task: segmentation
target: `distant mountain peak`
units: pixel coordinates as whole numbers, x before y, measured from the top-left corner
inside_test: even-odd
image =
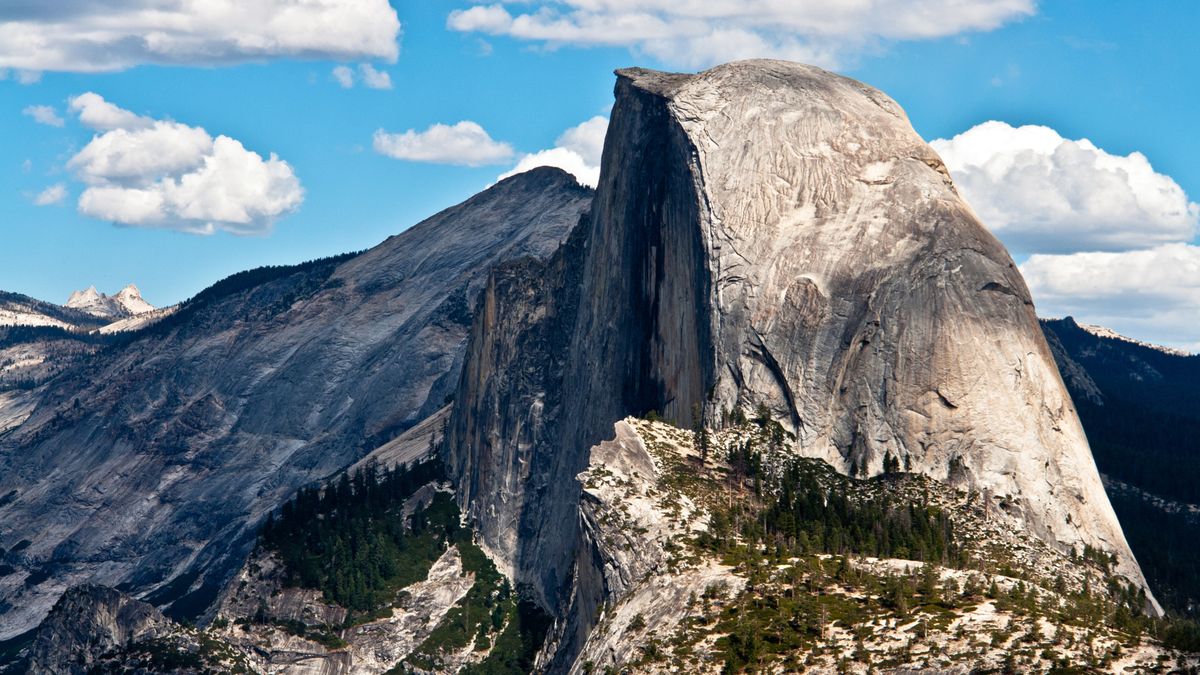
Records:
[[[76,309],[99,317],[110,318],[121,318],[141,314],[156,309],[151,304],[145,301],[136,285],[130,283],[112,296],[99,292],[94,285],[84,290],[72,292],[65,304],[66,307]]]
[[[94,285],[82,291],[74,291],[67,300],[65,306],[75,308],[83,306],[100,298],[102,294],[99,293]]]
[[[1084,331],[1097,337],[1118,340],[1165,353],[1180,356],[1192,356],[1191,352],[1148,342],[1129,337],[1107,327],[1081,322],[1068,315],[1064,320],[1074,324]]]

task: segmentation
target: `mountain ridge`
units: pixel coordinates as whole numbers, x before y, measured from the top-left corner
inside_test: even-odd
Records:
[[[117,335],[103,352],[6,404],[25,411],[23,422],[0,434],[0,485],[15,494],[0,511],[0,533],[6,547],[29,538],[33,545],[5,558],[19,572],[0,578],[0,635],[11,636],[35,624],[67,586],[89,581],[130,589],[180,617],[203,611],[253,543],[254,523],[299,486],[333,473],[441,407],[454,382],[475,295],[490,266],[507,259],[548,254],[590,204],[591,192],[559,169],[543,169],[513,177],[392,237],[368,252],[299,266],[242,273],[215,285],[170,315],[138,331]]]
[[[1196,628],[1164,620],[1111,506],[1076,414],[1084,405],[1115,406],[1111,383],[1131,372],[1148,379],[1164,353],[1089,371],[1080,340],[1110,340],[1080,329],[1061,335],[1036,319],[1028,290],[1008,254],[961,200],[943,164],[882,91],[810,66],[759,59],[690,75],[620,69],[598,191],[586,190],[560,170],[540,169],[508,179],[364,252],[232,275],[142,329],[109,337],[96,357],[0,403],[0,419],[22,417],[0,435],[0,557],[0,628],[13,635],[59,594],[33,644],[71,644],[61,657],[116,671],[159,661],[289,672],[738,672],[762,668],[824,672],[1096,669],[1195,665]],[[134,610],[129,622],[108,620],[121,606]]]
[[[1148,577],[1171,611],[1194,618],[1200,615],[1200,522],[1189,505],[1200,504],[1200,383],[1200,356],[1179,354],[1150,345],[1093,331],[1070,318],[1042,320],[1042,324],[1084,424],[1096,462],[1106,481],[1111,500]]]
[[[145,301],[136,285],[130,283],[111,296],[99,292],[94,285],[82,291],[74,291],[63,306],[79,310],[105,319],[116,320],[152,311],[156,308]]]

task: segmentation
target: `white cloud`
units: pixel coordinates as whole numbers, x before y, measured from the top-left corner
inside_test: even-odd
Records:
[[[67,166],[78,174],[81,179],[90,184],[135,184],[144,182],[147,176],[179,175],[199,167],[212,149],[213,139],[204,129],[167,121],[158,121],[146,127],[128,129],[122,128],[113,129],[94,138],[68,162]]]
[[[373,89],[392,89],[392,83],[389,74],[385,71],[375,69],[371,64],[363,63],[358,65],[358,76],[350,66],[341,65],[334,67],[332,71],[333,76],[340,86],[347,89],[355,86],[356,79],[360,78],[364,86]]]
[[[510,144],[493,140],[481,126],[471,121],[462,121],[454,125],[436,124],[421,132],[411,129],[402,133],[390,133],[380,129],[375,132],[373,142],[376,152],[393,158],[414,161],[471,166],[478,166],[501,163],[510,159],[515,154]]]
[[[332,73],[333,77],[339,84],[342,88],[352,88],[354,85],[354,74],[352,69],[344,65],[339,65],[333,68]]]
[[[54,107],[45,105],[31,105],[22,110],[23,114],[31,117],[37,122],[44,125],[59,127],[64,126],[64,121],[57,113]]]
[[[556,141],[556,146],[565,148],[577,154],[590,165],[599,166],[608,125],[608,119],[602,116],[596,116],[575,127],[570,128],[561,134]]]
[[[931,143],[945,161],[960,191],[985,223],[1018,255],[1029,253],[1063,253],[1081,251],[1118,251],[1192,239],[1200,222],[1200,206],[1190,201],[1180,186],[1168,176],[1155,172],[1146,157],[1137,151],[1126,156],[1112,155],[1085,140],[1066,140],[1051,128],[1039,126],[1015,127],[990,120],[948,140],[936,140]]]
[[[377,70],[369,64],[364,63],[359,65],[359,71],[364,85],[373,89],[391,89],[392,87],[390,76],[386,71]]]
[[[498,180],[542,166],[552,166],[560,168],[574,175],[581,184],[597,187],[600,170],[600,163],[604,139],[609,121],[601,116],[596,116],[575,127],[570,128],[561,134],[556,141],[555,147],[522,156],[515,167],[499,176]]]
[[[140,116],[111,104],[100,96],[92,92],[86,93],[70,98],[68,102],[69,110],[78,115],[80,122],[91,128],[101,130],[146,128],[153,125],[153,120],[147,117]]]
[[[401,25],[388,0],[273,0],[197,2],[193,0],[106,0],[100,3],[75,1],[0,3],[0,68],[17,69],[19,78],[43,71],[105,72],[121,70],[142,64],[216,64],[277,57],[333,59],[342,60],[368,57],[393,61],[398,57]]]
[[[1035,13],[1035,0],[929,0],[917,3],[900,0],[869,0],[854,2],[840,0],[669,0],[512,0],[451,11],[446,25],[459,31],[509,36],[553,47],[565,44],[585,46],[626,46],[671,63],[697,67],[734,59],[754,57],[788,58],[832,66],[842,58],[885,41],[939,38],[967,31],[986,31]]]
[[[71,99],[71,107],[85,124],[103,131],[68,161],[68,167],[88,186],[79,197],[78,209],[85,215],[130,226],[162,228],[205,235],[220,231],[246,235],[268,233],[277,218],[298,208],[303,199],[303,191],[291,167],[272,153],[267,160],[230,137],[219,135],[214,139],[203,128],[140,116],[120,108],[91,92]]]
[[[448,17],[448,26],[455,30],[467,32],[484,32],[494,34],[502,34],[511,30],[514,20],[512,16],[502,5],[479,5],[463,10],[453,10]]]
[[[57,183],[46,188],[37,195],[34,199],[34,203],[39,206],[43,206],[60,204],[65,198],[67,193],[64,183]]]
[[[1043,316],[1074,316],[1088,323],[1100,324],[1129,336],[1192,351],[1200,351],[1200,336],[1197,331],[1196,317],[1200,315],[1200,246],[1174,243],[1143,250],[1120,252],[1088,252],[1063,255],[1033,255],[1020,268],[1036,301],[1039,314]]]
[[[544,150],[522,156],[517,165],[512,169],[497,177],[497,181],[543,166],[552,166],[562,169],[575,176],[579,183],[592,187],[596,187],[599,176],[599,167],[589,166],[579,155],[564,148],[557,147],[550,149]]]

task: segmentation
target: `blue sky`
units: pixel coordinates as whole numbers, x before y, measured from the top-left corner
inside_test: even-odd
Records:
[[[1200,22],[1200,4],[1183,0],[1142,3],[1010,0],[997,3],[967,3],[937,16],[909,16],[909,3],[877,0],[864,16],[827,9],[831,2],[809,0],[805,17],[768,0],[757,16],[664,11],[656,0],[596,3],[611,9],[583,14],[568,0],[483,5],[437,0],[380,5],[384,0],[345,0],[399,18],[399,36],[377,19],[313,46],[309,35],[271,36],[284,47],[160,54],[74,54],[70,34],[50,32],[39,47],[0,46],[0,190],[0,288],[62,303],[71,291],[93,284],[109,294],[134,281],[152,304],[174,304],[233,271],[365,248],[480,190],[517,164],[522,155],[554,148],[563,132],[609,111],[614,68],[632,65],[691,71],[731,57],[755,55],[810,60],[879,87],[905,107],[916,129],[942,152],[968,198],[1023,265],[1042,314],[1071,314],[1133,335],[1190,349],[1200,348],[1200,330],[1191,326],[1200,304],[1200,247],[1195,247],[1195,200],[1200,193],[1200,134],[1195,133],[1200,57],[1191,33]],[[290,173],[270,183],[282,190],[272,213],[252,219],[252,235],[187,233],[176,211],[132,227],[98,216],[125,206],[85,207],[80,199],[88,187],[127,187],[130,183],[76,157],[113,127],[86,125],[67,102],[87,91],[139,117],[142,128],[171,121],[241,142],[231,161],[269,162],[272,152]],[[420,162],[386,156],[373,147],[374,134],[415,132],[395,154],[410,156],[437,140],[418,135],[432,125],[464,122],[476,123],[489,141],[465,153]],[[36,10],[0,9],[0,37],[39,28]],[[391,89],[371,88],[363,81],[363,63],[390,77]],[[1129,204],[1106,200],[1127,173],[1133,186]],[[332,70],[341,64],[350,69],[354,87],[343,88]],[[109,0],[113,12],[136,11],[141,0]],[[1029,180],[1045,185],[1046,194],[1027,199]],[[33,106],[50,106],[53,114],[38,123]],[[198,21],[210,41],[221,24]],[[962,136],[989,120],[1004,123]],[[284,0],[260,0],[265,12]],[[1021,125],[1047,127],[1039,135]],[[1016,160],[1023,170],[1001,170]],[[389,55],[388,35],[399,51]]]

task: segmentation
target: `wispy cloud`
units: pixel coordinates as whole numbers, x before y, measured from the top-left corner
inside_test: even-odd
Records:
[[[57,113],[54,107],[46,105],[31,105],[22,110],[23,114],[30,117],[40,124],[57,127],[63,127],[65,122]]]
[[[377,89],[392,89],[392,82],[388,72],[378,69],[367,63],[363,63],[358,66],[357,72],[347,65],[336,65],[332,70],[332,75],[341,87],[349,89],[354,87],[359,80],[366,88]]]
[[[57,183],[42,190],[34,199],[34,203],[39,206],[56,205],[62,203],[67,194],[66,186],[62,183]]]
[[[354,73],[352,69],[345,65],[337,65],[332,70],[332,76],[342,88],[352,88],[354,85]]]

